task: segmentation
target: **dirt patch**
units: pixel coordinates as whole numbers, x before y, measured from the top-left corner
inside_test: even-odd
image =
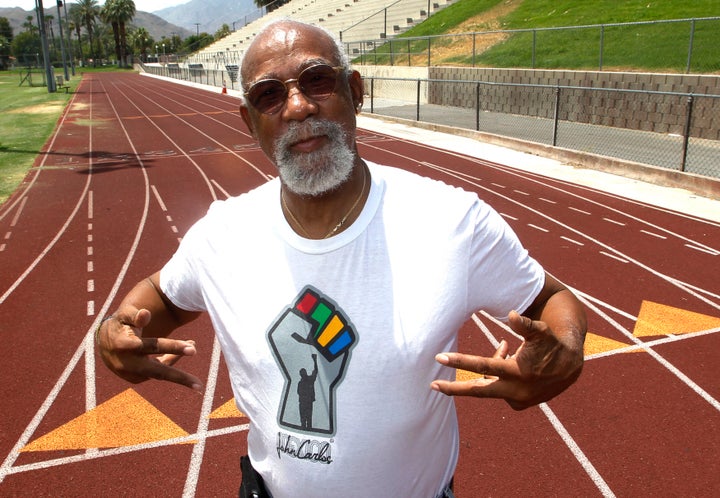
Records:
[[[505,33],[492,33],[502,29],[501,19],[519,7],[523,0],[505,0],[492,8],[468,19],[447,33],[449,34],[479,33],[475,36],[459,36],[451,43],[445,46],[432,47],[432,61],[434,65],[442,64],[446,61],[456,58],[467,57],[473,54],[479,55],[493,46],[506,40],[510,36]]]
[[[7,111],[11,114],[50,114],[59,112],[62,108],[63,104],[61,103],[50,103],[46,104],[29,106],[9,111]]]

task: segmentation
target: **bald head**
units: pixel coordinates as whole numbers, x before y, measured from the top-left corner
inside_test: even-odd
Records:
[[[269,22],[256,36],[250,45],[243,58],[241,65],[241,87],[246,88],[245,82],[253,82],[256,68],[262,64],[273,64],[272,59],[280,54],[290,54],[302,43],[309,42],[318,48],[318,55],[335,65],[349,69],[349,60],[340,41],[331,33],[324,28],[289,19],[283,19]]]

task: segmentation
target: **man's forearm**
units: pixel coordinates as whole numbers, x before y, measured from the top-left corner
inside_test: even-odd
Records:
[[[182,310],[173,305],[160,289],[158,272],[139,282],[135,286],[125,297],[114,314],[121,320],[129,318],[140,309],[145,309],[151,312],[152,318],[150,322],[143,330],[143,337],[166,337],[175,329],[195,319],[200,314]]]

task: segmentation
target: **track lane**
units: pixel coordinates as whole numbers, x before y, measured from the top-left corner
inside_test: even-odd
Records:
[[[692,413],[668,403],[657,414],[644,412],[655,399],[689,399],[688,406],[713,422],[703,425],[710,430],[716,429],[712,407],[649,353],[608,354],[591,359],[578,385],[547,405],[599,474],[592,476],[552,424],[552,417],[538,408],[517,414],[498,401],[458,400],[463,439],[461,460],[456,482],[459,495],[473,496],[472,490],[493,489],[500,495],[526,491],[534,495],[581,494],[587,496],[611,493],[649,495],[660,489],[674,489],[673,472],[664,453],[651,454],[647,444],[654,436],[668,452],[684,451],[680,446],[683,440],[703,451],[718,454],[713,438],[703,443],[690,423],[672,435],[653,436],[663,418],[693,417]],[[452,178],[445,172],[428,170],[423,161],[452,166],[454,171],[464,174],[481,172],[483,184],[495,187],[500,193],[480,189],[481,195],[503,211],[531,250],[556,274],[590,297],[593,331],[609,331],[629,345],[640,302],[647,294],[634,283],[639,270],[627,271],[627,264],[606,256],[601,268],[587,266],[598,261],[598,247],[580,246],[566,240],[561,255],[551,249],[560,241],[594,229],[595,222],[553,209],[553,217],[568,227],[562,232],[558,227],[546,232],[528,225],[547,228],[543,223],[549,221],[524,205],[537,202],[547,210],[547,192],[532,190],[531,174],[525,183],[494,165],[477,163],[429,150],[422,145],[363,131],[360,142],[369,159],[393,161],[396,152],[380,151],[379,146],[403,152],[402,165],[472,189],[464,177]],[[42,471],[29,469],[16,473],[2,485],[32,486],[40,475],[72,494],[73,485],[66,481],[90,480],[89,489],[96,489],[91,473],[99,468],[112,484],[119,477],[165,474],[189,476],[164,489],[172,494],[189,484],[200,495],[233,495],[237,472],[235,456],[244,450],[242,426],[246,419],[212,419],[205,433],[196,433],[202,400],[189,398],[186,391],[152,383],[136,387],[143,396],[172,416],[194,438],[202,437],[205,443],[203,456],[194,460],[186,445],[138,448],[125,452],[101,452],[102,456],[78,453],[76,463],[58,464]],[[201,215],[207,207],[207,189],[198,182],[199,174],[182,154],[175,151],[147,168],[149,191],[148,229],[121,285],[121,290],[159,266],[195,215]],[[234,195],[266,179],[251,171],[231,153],[208,151],[214,142],[206,141],[201,149],[188,152],[206,176],[216,196]],[[652,346],[666,360],[712,395],[717,392],[717,380],[703,372],[715,358],[700,353],[701,365],[694,366],[686,357],[701,343],[705,351],[717,350],[717,334],[711,333]],[[689,492],[701,495],[701,486],[718,466],[694,453],[678,467],[690,478]],[[213,342],[207,322],[188,332],[201,341],[203,354],[188,361],[188,368],[201,375],[207,369]],[[251,144],[239,143],[230,126],[219,126],[220,141],[240,145],[239,154],[272,176],[258,149]],[[99,367],[97,376],[99,401],[110,399],[129,387]],[[490,342],[470,323],[461,330],[461,344],[471,350],[489,352]],[[667,278],[658,286],[655,273],[645,271],[649,288],[656,289],[658,297],[688,301]],[[203,118],[193,113],[166,131],[183,145],[182,134],[203,127]],[[635,232],[621,236],[605,227],[593,233],[601,244],[628,252],[624,238],[635,236]],[[221,362],[213,409],[232,399]],[[70,387],[41,427],[48,429],[68,417],[62,407],[70,395]],[[669,228],[676,218],[652,209],[637,207],[644,217],[656,216],[655,225]],[[122,114],[133,143],[142,143],[141,120]],[[610,196],[578,188],[582,196],[610,202]],[[642,357],[643,378],[629,383],[627,377],[638,370],[636,359]],[[622,275],[620,282],[598,280],[597,275]],[[635,462],[630,475],[614,462]],[[22,455],[28,461],[41,462],[47,454]],[[497,324],[487,323],[499,338],[506,334]],[[616,436],[611,425],[621,420],[625,429]],[[153,141],[142,144],[161,151],[163,142]],[[162,493],[162,486],[149,484],[150,493]],[[232,430],[226,435],[211,435],[219,428]],[[624,208],[619,198],[616,203],[628,212],[635,209],[630,202]],[[95,194],[95,202],[102,205],[107,196]],[[650,395],[639,404],[637,400],[639,391]],[[704,288],[702,293],[710,302],[716,299]],[[217,105],[218,96],[210,94],[211,107]],[[562,206],[566,194],[552,200]],[[522,462],[522,479],[518,480],[518,462]],[[110,222],[117,233],[117,214]],[[640,339],[651,345],[658,337]],[[108,179],[122,168],[101,176]],[[602,401],[587,396],[598,392]],[[155,467],[158,457],[164,459],[161,467]],[[626,293],[611,291],[628,286]],[[605,288],[608,292],[599,299],[597,294]],[[177,111],[187,115],[189,109],[181,107]],[[678,277],[693,279],[679,270]],[[148,153],[138,149],[139,159]],[[695,225],[685,219],[680,225]],[[124,101],[138,100],[136,94]]]

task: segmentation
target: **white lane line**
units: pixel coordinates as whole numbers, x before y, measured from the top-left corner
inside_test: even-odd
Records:
[[[128,446],[99,450],[91,455],[83,454],[20,465],[12,468],[7,472],[8,475],[31,471],[35,471],[50,468],[57,466],[81,462],[102,458],[120,455],[128,453],[150,449],[183,444],[194,443],[200,438],[204,437],[207,439],[245,431],[249,429],[249,424],[243,424],[235,426],[228,427],[207,431],[204,435],[198,434],[190,434],[185,436]]]
[[[212,179],[211,182],[214,186],[224,194],[226,198],[230,198],[231,196],[226,190],[222,188],[218,182],[216,180]]]
[[[541,198],[537,198],[541,201],[552,204],[557,204],[557,201],[552,200],[545,198],[539,197]]]
[[[539,226],[532,224],[527,224],[527,226],[543,232],[548,233],[549,231],[549,230]]]
[[[499,184],[495,183],[492,183],[490,184],[496,187],[501,188],[503,189],[507,187],[504,185]]]
[[[663,235],[652,232],[642,229],[641,228],[640,232],[653,237],[665,240],[667,240],[667,237]]]
[[[530,194],[526,192],[519,190],[515,189],[514,192],[525,196],[529,196]]]
[[[605,217],[601,218],[605,221],[621,226],[626,226],[626,224],[622,222]]]
[[[587,215],[591,215],[592,213],[572,206],[568,206],[568,209],[572,210],[579,213]]]
[[[575,293],[583,303],[587,307],[596,313],[608,323],[613,326],[640,349],[646,352],[654,359],[678,378],[682,382],[719,412],[720,410],[720,402],[703,389],[685,374],[654,350],[649,343],[645,343],[635,336],[628,330],[591,302],[583,297],[580,293]]]
[[[575,240],[565,236],[561,236],[560,238],[576,245],[580,246],[584,246],[585,244],[581,242]]]
[[[616,260],[623,263],[629,263],[629,261],[625,259],[605,251],[599,251],[599,253],[603,255]]]
[[[508,214],[504,213],[500,213],[502,217],[510,219],[516,221],[518,220],[518,218]]]
[[[559,419],[546,403],[539,404],[539,406],[557,432],[580,464],[600,491],[604,497],[609,498],[616,496],[607,483],[600,474],[587,457]]]
[[[27,196],[23,196],[22,199],[20,206],[17,211],[11,222],[10,227],[13,228],[16,226],[22,212],[23,211],[27,201]]]
[[[720,252],[706,248],[700,247],[690,244],[685,243],[685,246],[691,249],[708,254],[715,256],[716,256],[720,255]]]
[[[604,497],[614,497],[615,495],[600,474],[556,415],[546,403],[539,404],[539,406],[551,424],[553,428],[558,434],[576,459],[579,462],[591,479],[602,493]],[[478,316],[473,313],[472,318],[474,322],[487,338],[494,348],[498,347],[500,343]],[[517,337],[521,338],[505,324],[492,317],[482,310],[481,314],[491,321],[497,324]]]
[[[151,185],[151,189],[155,197],[163,212],[167,212],[167,208],[155,186],[156,185]]]

